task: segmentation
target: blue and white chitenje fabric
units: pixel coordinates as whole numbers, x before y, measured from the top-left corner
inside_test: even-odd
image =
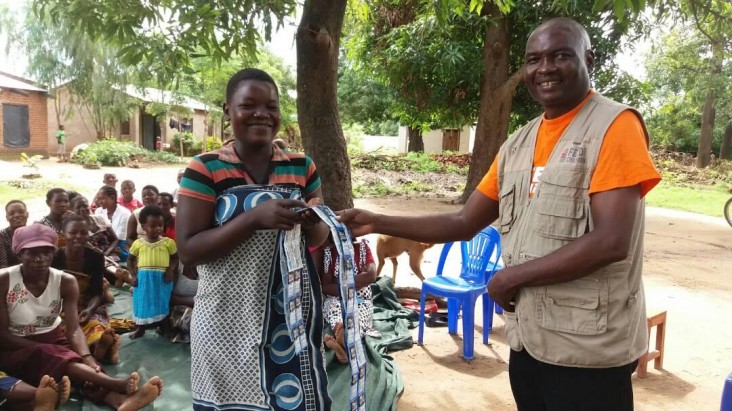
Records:
[[[320,281],[304,246],[304,239],[299,233],[270,230],[257,230],[249,239],[235,247],[230,253],[216,261],[198,266],[199,282],[191,323],[191,382],[194,410],[221,410],[225,409],[321,411],[330,409],[331,401],[327,392],[327,380],[322,349],[323,318]],[[300,191],[293,186],[273,185],[250,185],[230,188],[217,198],[214,224],[220,225],[268,200],[286,198],[300,199]],[[292,261],[289,266],[286,260],[289,256]]]
[[[366,360],[360,328],[359,315],[356,296],[355,271],[356,266],[352,239],[349,232],[343,224],[336,220],[336,215],[325,205],[311,207],[330,228],[338,254],[338,260],[335,266],[339,287],[343,317],[343,321],[346,331],[345,337],[346,351],[351,369],[350,410],[355,411],[366,411]]]

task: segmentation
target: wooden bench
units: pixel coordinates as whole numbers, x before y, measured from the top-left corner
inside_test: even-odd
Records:
[[[647,373],[648,362],[654,361],[654,368],[658,370],[663,368],[664,349],[665,335],[665,331],[667,312],[664,311],[647,318],[647,322],[649,345],[647,352],[640,357],[637,369],[637,375],[640,379],[646,377]],[[651,350],[650,345],[650,338],[652,327],[656,327],[655,349]]]

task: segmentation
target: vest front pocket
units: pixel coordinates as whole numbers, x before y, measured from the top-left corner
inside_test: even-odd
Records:
[[[544,195],[537,199],[535,205],[538,215],[536,221],[535,230],[538,235],[549,238],[563,240],[573,240],[585,234],[588,226],[588,213],[585,211],[587,206],[585,201],[580,199],[563,197],[557,197],[549,195]]]
[[[537,320],[540,326],[546,329],[580,335],[598,335],[607,331],[608,285],[606,279],[584,278],[570,282],[548,286],[537,297]]]

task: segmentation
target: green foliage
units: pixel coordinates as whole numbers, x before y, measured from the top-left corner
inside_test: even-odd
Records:
[[[352,192],[354,198],[383,197],[388,196],[394,196],[433,192],[435,188],[434,186],[417,181],[408,181],[403,183],[387,184],[383,182],[356,182],[353,187]]]
[[[442,165],[436,161],[428,154],[416,152],[411,152],[406,154],[404,160],[410,163],[409,169],[413,171],[424,173],[429,172],[437,172],[442,170]]]
[[[189,132],[180,132],[174,134],[169,150],[171,153],[175,153],[180,154],[180,145],[182,139],[183,145],[183,156],[189,157],[195,155],[202,153],[202,142],[196,139],[193,133]]]
[[[353,30],[346,39],[349,59],[348,67],[357,70],[359,74],[347,74],[359,78],[375,78],[388,87],[369,84],[367,90],[380,91],[382,103],[391,106],[390,115],[398,117],[400,124],[423,128],[460,127],[476,117],[479,102],[480,80],[483,69],[481,58],[482,40],[486,25],[486,18],[470,13],[462,14],[450,13],[443,22],[435,16],[429,7],[415,7],[415,2],[392,3],[386,0],[374,3],[367,19],[358,22],[358,29]]]
[[[348,151],[351,159],[351,163],[354,168],[361,168],[371,170],[408,171],[413,171],[419,173],[440,173],[449,172],[463,175],[467,174],[469,162],[467,160],[470,155],[454,154],[428,154],[415,152],[411,152],[406,154],[390,155],[375,153],[367,153],[357,152]]]
[[[201,54],[210,56],[214,64],[218,65],[233,55],[243,54],[254,57],[259,41],[270,39],[273,28],[281,26],[286,18],[294,13],[296,4],[294,0],[271,1],[267,0],[255,0],[243,2],[233,2],[226,0],[199,1],[194,0],[142,1],[98,1],[34,0],[33,7],[40,20],[48,18],[55,22],[63,20],[75,22],[76,30],[83,32],[95,39],[100,39],[118,46],[117,56],[127,65],[145,67],[153,74],[160,88],[172,84],[181,71],[192,73],[192,57]]]
[[[223,144],[221,140],[221,139],[218,138],[213,136],[210,136],[205,139],[206,144],[206,152],[209,152],[221,148]]]
[[[376,79],[393,89],[399,97],[391,109],[403,125],[425,128],[461,127],[476,120],[480,99],[481,77],[484,73],[483,56],[486,29],[496,22],[479,13],[486,2],[472,2],[467,10],[464,2],[443,0],[433,5],[417,0],[402,2],[380,0],[363,4],[367,12],[354,13],[354,27],[349,31],[346,41],[348,53],[347,67],[357,72],[354,76]],[[627,13],[625,1],[593,2],[554,1],[549,3],[502,1],[498,5],[510,27],[509,74],[517,72],[522,67],[525,44],[530,32],[543,21],[559,15],[570,15],[588,28],[596,56],[596,63],[593,78],[596,89],[609,97],[635,105],[645,104],[648,99],[648,86],[621,72],[613,60],[620,48],[622,38],[627,33],[643,34],[649,28],[648,22],[635,14],[637,5],[631,7],[631,13]],[[540,113],[540,108],[521,86],[514,99],[511,123],[514,129]],[[617,4],[622,4],[622,12],[617,18],[610,14],[600,20],[597,10],[605,11]],[[484,51],[498,54],[497,50],[490,48]]]
[[[35,155],[29,156],[23,151],[20,156],[21,161],[23,162],[25,167],[29,167],[36,173],[40,172],[39,164],[43,157],[42,155]]]
[[[621,70],[614,60],[620,50],[624,40],[628,37],[632,39],[648,35],[654,24],[650,17],[635,12],[635,6],[627,8],[624,0],[599,0],[594,2],[554,2],[554,7],[546,8],[541,3],[519,2],[508,16],[512,26],[509,71],[516,72],[523,66],[525,45],[530,33],[542,22],[554,17],[563,15],[573,18],[587,29],[595,55],[595,63],[591,77],[594,88],[607,97],[636,107],[643,106],[648,100],[649,87]],[[529,94],[525,87],[518,87],[513,99],[509,133],[513,131],[541,113],[541,108]],[[597,10],[602,10],[604,16],[599,18]],[[617,7],[625,8],[619,14]]]
[[[150,151],[140,147],[131,142],[112,139],[103,139],[90,144],[85,150],[79,152],[72,158],[72,162],[79,164],[86,165],[97,164],[105,166],[125,166],[132,160],[168,163],[170,164],[179,162],[176,156],[170,153],[159,151]]]
[[[711,88],[715,90],[716,97],[715,104],[716,115],[712,143],[713,152],[718,152],[725,126],[732,121],[732,86],[729,81],[732,76],[732,64],[729,60],[723,66],[721,75],[714,75],[712,68],[713,62],[711,47],[707,38],[692,27],[686,26],[672,31],[657,41],[646,58],[645,64],[648,75],[648,83],[652,91],[651,95],[656,104],[648,110],[647,125],[654,144],[672,150],[696,154],[698,148],[703,108],[707,90]]]
[[[127,83],[129,67],[121,65],[115,56],[117,49],[106,42],[97,40],[76,29],[76,21],[60,16],[53,20],[45,16],[39,17],[28,11],[23,21],[15,20],[5,27],[1,27],[0,31],[5,30],[9,40],[8,47],[12,44],[20,48],[28,57],[28,74],[54,94],[59,87],[66,86],[73,92],[70,104],[62,105],[63,100],[57,95],[53,101],[56,118],[59,124],[79,111],[89,112],[98,135],[110,134],[119,121],[128,119],[132,108],[135,104],[122,91]]]
[[[393,133],[396,134],[396,117],[391,114],[391,109],[397,102],[397,97],[393,88],[389,87],[374,79],[366,77],[346,65],[346,60],[342,58],[339,62],[338,105],[342,121],[346,124],[357,123],[363,125],[365,133],[372,135],[379,135],[386,134],[391,135],[393,127]]]

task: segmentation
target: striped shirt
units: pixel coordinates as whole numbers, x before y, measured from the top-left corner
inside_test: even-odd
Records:
[[[235,152],[233,140],[224,144],[223,148],[196,156],[192,159],[184,173],[180,183],[179,195],[200,199],[215,204],[216,197],[228,189],[237,186],[257,184]],[[297,187],[301,190],[302,195],[305,199],[316,190],[321,184],[315,165],[309,157],[301,153],[283,151],[273,144],[273,154],[270,164],[270,171],[267,184]]]

